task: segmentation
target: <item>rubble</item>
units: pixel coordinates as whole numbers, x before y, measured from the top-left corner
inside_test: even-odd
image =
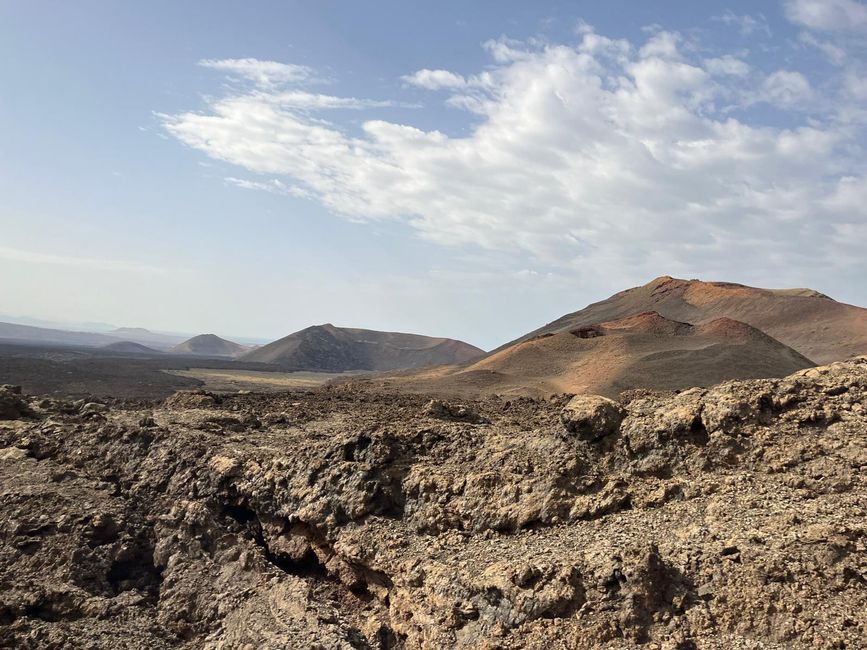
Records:
[[[279,395],[182,393],[156,405],[110,404],[99,418],[82,417],[70,404],[20,396],[33,418],[0,422],[0,647],[248,648],[857,648],[867,636],[867,408],[867,358],[857,358],[774,380],[732,382],[675,393],[630,393],[619,403],[584,397],[572,401],[492,398],[462,405],[480,419],[435,416],[424,397],[359,392],[351,387]]]

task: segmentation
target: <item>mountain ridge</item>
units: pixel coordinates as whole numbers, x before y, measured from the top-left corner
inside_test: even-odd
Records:
[[[722,317],[696,325],[667,318],[653,310],[613,320],[533,335],[469,363],[373,377],[369,381],[371,386],[389,387],[417,392],[478,397],[493,394],[544,396],[561,393],[587,393],[614,397],[631,389],[677,390],[735,379],[754,379],[781,376],[815,366],[813,361],[752,326],[730,318]]]
[[[335,372],[354,370],[381,371],[469,361],[473,357],[483,355],[484,351],[461,341],[447,338],[355,328],[338,327],[330,323],[305,328],[240,356],[240,360],[270,363],[301,370],[317,370]]]
[[[867,353],[867,309],[839,302],[815,290],[802,288],[790,289],[764,289],[735,283],[677,279],[671,276],[661,276],[644,285],[624,290],[575,312],[568,313],[495,349],[494,353],[534,336],[617,319],[645,311],[655,311],[668,318],[697,324],[720,317],[728,317],[753,326],[818,363],[825,363]]]

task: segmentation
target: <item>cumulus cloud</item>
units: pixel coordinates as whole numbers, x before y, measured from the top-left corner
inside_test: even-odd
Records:
[[[867,221],[867,201],[842,203],[842,188],[862,187],[865,175],[861,127],[815,113],[806,118],[798,109],[815,94],[807,77],[797,70],[780,70],[767,75],[731,53],[705,60],[682,45],[678,34],[658,31],[641,44],[603,37],[585,26],[577,43],[567,45],[497,39],[484,44],[492,63],[471,78],[441,70],[410,74],[423,87],[449,91],[448,104],[473,112],[469,134],[456,136],[372,117],[353,130],[294,102],[280,101],[281,91],[234,91],[210,101],[205,111],[163,116],[165,130],[186,145],[253,173],[284,179],[335,213],[354,220],[399,220],[433,242],[514,256],[516,268],[572,269],[589,274],[649,275],[695,269],[726,275],[733,265],[768,270],[832,268],[854,258],[858,244],[837,237]],[[734,97],[760,97],[791,113],[781,126],[748,117],[750,100],[744,100],[738,120],[716,104]]]
[[[867,4],[854,0],[789,0],[785,3],[786,13],[789,19],[794,22],[809,28],[828,31],[859,31],[867,28]]]
[[[680,34],[666,31],[660,31],[654,35],[640,48],[640,55],[644,58],[656,57],[670,59],[677,59],[681,57],[679,49],[679,44],[681,40]]]

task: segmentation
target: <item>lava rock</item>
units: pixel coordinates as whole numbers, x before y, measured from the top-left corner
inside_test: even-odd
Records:
[[[567,430],[582,439],[590,441],[594,441],[617,432],[625,416],[625,411],[621,405],[605,397],[593,395],[577,395],[568,402],[561,412],[561,421]]]
[[[438,399],[431,399],[425,406],[422,413],[427,416],[439,419],[461,421],[475,423],[484,423],[488,421],[468,406],[461,404],[454,404]]]
[[[16,420],[33,415],[26,399],[22,395],[20,386],[4,385],[0,387],[0,420]]]

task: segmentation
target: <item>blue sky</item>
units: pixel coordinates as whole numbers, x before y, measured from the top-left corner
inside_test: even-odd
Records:
[[[271,338],[320,322],[457,337],[492,348],[568,311],[663,274],[742,282],[762,286],[810,286],[842,300],[867,306],[867,161],[864,151],[867,116],[867,4],[854,0],[794,0],[782,2],[249,2],[0,2],[0,312],[64,321],[98,321],[166,330]]]

